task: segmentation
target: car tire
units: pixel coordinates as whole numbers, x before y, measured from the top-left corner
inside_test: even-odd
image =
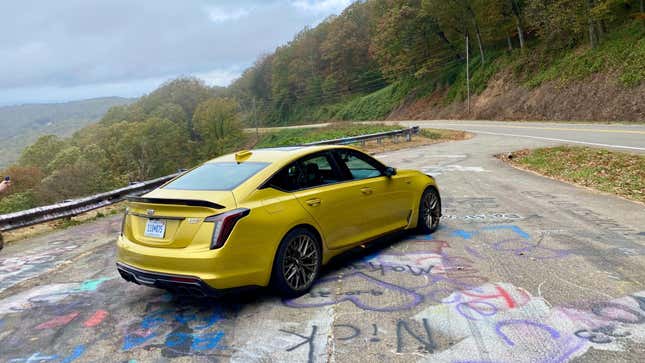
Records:
[[[322,259],[322,255],[321,244],[317,236],[308,229],[301,227],[297,227],[285,235],[280,244],[275,256],[272,274],[272,284],[278,291],[281,296],[291,298],[299,296],[309,291],[320,271]]]
[[[432,187],[428,187],[424,191],[421,197],[419,206],[418,215],[417,231],[421,234],[430,234],[437,230],[440,221],[441,213],[441,201],[440,196],[436,188]]]

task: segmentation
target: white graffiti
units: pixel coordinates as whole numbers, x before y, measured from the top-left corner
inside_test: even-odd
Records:
[[[71,245],[67,246],[51,248],[42,252],[21,256],[4,258],[0,262],[0,293],[4,290],[15,283],[23,281],[41,274],[44,270],[53,268],[66,262],[59,257],[67,252],[77,249],[78,245]]]
[[[447,165],[444,166],[432,166],[420,168],[424,173],[428,173],[432,175],[440,175],[447,172],[490,172],[482,167],[476,166]]]
[[[458,220],[467,222],[486,221],[495,221],[493,222],[520,220],[525,218],[517,213],[488,213],[490,214],[466,215],[461,216],[459,215],[445,215],[441,218],[452,220]]]
[[[645,298],[645,291],[633,295],[591,305],[590,311],[559,307],[552,308],[545,299],[533,296],[525,290],[508,283],[484,284],[476,289],[453,293],[441,300],[441,304],[429,307],[413,317],[419,321],[426,319],[431,329],[458,343],[451,348],[429,356],[427,362],[496,361],[533,362],[537,361],[564,362],[583,354],[590,348],[617,351],[622,350],[626,339],[639,343],[645,342],[645,315],[641,307]]]
[[[16,313],[34,308],[44,304],[50,304],[58,302],[73,294],[76,294],[95,291],[102,283],[109,280],[109,278],[98,278],[100,279],[87,280],[83,282],[50,284],[33,288],[8,297],[0,301],[0,314]]]

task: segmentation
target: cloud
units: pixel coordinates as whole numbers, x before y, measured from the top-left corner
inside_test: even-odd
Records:
[[[260,55],[271,51],[290,40],[307,25],[314,25],[322,18],[340,11],[349,1],[325,0],[321,1],[261,0],[214,1],[208,0],[179,1],[173,0],[63,0],[53,1],[31,0],[3,0],[0,4],[0,104],[96,97],[112,91],[114,95],[134,96],[151,91],[157,82],[188,74],[203,75],[210,84],[227,85]]]
[[[297,0],[292,2],[292,5],[298,8],[309,12],[320,13],[337,13],[341,11],[353,2],[353,0],[322,0],[318,1],[312,0]]]
[[[198,73],[192,75],[205,81],[208,85],[213,86],[227,86],[231,84],[235,79],[239,77],[243,70],[243,69],[238,67],[234,67],[229,69],[218,69],[206,72]]]
[[[211,21],[217,23],[235,20],[237,20],[248,15],[249,15],[249,10],[241,8],[242,9],[235,9],[228,11],[224,9],[214,7],[208,8],[208,15]]]

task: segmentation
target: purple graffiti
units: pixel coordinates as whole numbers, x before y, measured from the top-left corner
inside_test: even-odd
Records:
[[[465,248],[464,248],[466,251],[467,252],[474,257],[478,258],[479,259],[484,259],[485,257],[481,255],[481,253],[475,249],[469,246],[465,246]]]
[[[393,292],[407,297],[407,301],[399,305],[387,306],[383,307],[375,306],[363,300],[360,293],[349,292],[339,296],[335,293],[323,295],[319,294],[318,298],[323,297],[323,302],[299,302],[303,297],[297,299],[283,300],[284,305],[295,308],[312,308],[338,304],[345,301],[349,301],[358,307],[365,310],[384,312],[390,312],[410,309],[423,301],[423,296],[415,292],[405,288],[379,280],[360,272],[356,272],[346,276],[346,278],[354,277],[365,280],[381,289],[382,293]],[[317,286],[330,282],[338,281],[336,277],[332,277],[319,280],[316,285]],[[370,291],[375,289],[370,288]]]
[[[475,317],[470,314],[467,310],[473,311],[484,317],[488,317],[492,316],[496,314],[498,309],[492,304],[487,302],[481,301],[473,301],[469,302],[458,303],[455,307],[456,311],[466,319],[475,321],[481,319]],[[488,307],[488,309],[477,309],[475,305],[483,305]]]
[[[585,341],[576,339],[577,343],[572,347],[565,350],[562,354],[557,357],[551,358],[544,360],[545,363],[562,363],[568,361],[571,356],[576,352],[585,346]],[[562,345],[567,348],[574,339],[573,337],[569,337]]]
[[[591,310],[594,314],[602,318],[611,320],[627,324],[641,324],[645,322],[645,316],[637,311],[621,304],[609,302],[605,302],[592,305]],[[617,315],[611,316],[607,314],[607,310],[614,310],[614,312],[621,311],[619,312],[625,313],[621,316]],[[628,316],[633,317],[633,319],[626,317]]]
[[[510,346],[514,346],[515,344],[501,329],[506,326],[511,325],[527,325],[537,327],[547,331],[551,336],[552,338],[557,339],[560,337],[560,333],[553,328],[547,325],[532,321],[519,319],[514,319],[512,320],[501,321],[496,324],[495,329],[498,335]]]

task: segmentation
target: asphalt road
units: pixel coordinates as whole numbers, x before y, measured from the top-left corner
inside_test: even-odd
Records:
[[[618,151],[640,153],[645,153],[645,124],[608,124],[596,123],[592,124],[576,123],[542,122],[511,122],[489,121],[469,121],[438,120],[434,121],[395,121],[398,123],[411,126],[416,125],[426,128],[438,128],[462,130],[473,132],[482,135],[490,135],[529,139],[552,142],[560,144],[569,144],[614,149]]]
[[[190,300],[125,282],[118,277],[114,265],[114,244],[121,220],[114,216],[9,245],[0,254],[0,362],[161,362],[241,361],[260,362],[404,362],[417,361],[460,362],[615,361],[642,362],[645,352],[645,208],[640,204],[565,184],[511,168],[491,156],[495,153],[552,144],[556,141],[483,134],[469,140],[386,153],[378,157],[391,166],[420,169],[437,175],[444,203],[442,226],[433,236],[397,236],[375,247],[358,250],[330,266],[309,295],[285,302],[266,291],[216,300]],[[606,143],[608,138],[621,136],[613,141],[622,146],[643,147],[643,134],[603,133],[583,140]],[[525,129],[515,129],[511,134],[524,133]]]

